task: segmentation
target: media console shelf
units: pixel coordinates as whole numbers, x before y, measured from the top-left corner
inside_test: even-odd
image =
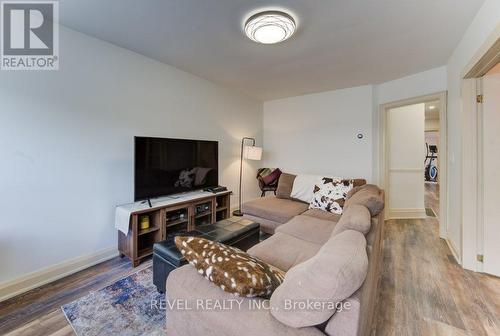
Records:
[[[132,212],[129,225],[129,231],[127,235],[118,230],[118,247],[121,257],[127,256],[131,260],[133,267],[138,266],[142,259],[151,255],[153,251],[153,244],[160,241],[165,240],[168,234],[179,232],[186,232],[194,230],[197,225],[208,224],[212,224],[220,220],[225,219],[230,217],[230,199],[231,191],[226,191],[218,193],[200,192],[187,195],[183,195],[176,199],[169,198],[165,201],[159,201],[154,204],[152,208],[146,208],[142,207],[136,211]],[[148,215],[150,224],[149,228],[144,230],[140,230],[140,218]]]

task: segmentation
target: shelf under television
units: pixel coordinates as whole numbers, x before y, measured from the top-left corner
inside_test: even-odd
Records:
[[[151,227],[147,229],[139,230],[138,232],[138,236],[144,235],[150,233],[158,231],[161,228],[159,227],[154,226],[152,227]]]
[[[166,222],[166,227],[171,227],[186,223],[188,223],[188,219],[187,218],[185,219],[180,219],[172,221],[170,221]]]
[[[153,251],[153,247],[151,246],[152,247],[147,247],[142,249],[138,251],[138,258],[144,258],[148,256],[152,255]]]
[[[206,211],[205,211],[196,215],[195,214],[195,218],[199,218],[207,216],[212,214],[212,211],[210,210]]]

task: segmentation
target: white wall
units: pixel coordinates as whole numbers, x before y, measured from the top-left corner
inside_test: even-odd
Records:
[[[359,177],[371,180],[372,176],[372,120],[373,98],[371,85],[353,88],[319,93],[264,102],[264,140],[265,162],[266,166],[282,168],[286,171],[316,174],[327,174],[340,177]],[[360,140],[356,137],[356,133],[364,133],[364,138]]]
[[[390,109],[387,116],[388,136],[388,154],[389,160],[388,164],[389,198],[389,207],[388,218],[397,218],[420,217],[425,214],[424,203],[424,186],[423,159],[425,155],[424,147],[425,139],[424,123],[425,105],[422,103]]]
[[[378,104],[383,104],[396,101],[435,93],[447,90],[446,73],[446,67],[442,66],[395,80],[376,85],[377,99]]]
[[[451,210],[448,221],[448,238],[461,257],[465,268],[475,269],[476,241],[474,232],[476,224],[473,220],[462,223],[462,167],[462,127],[467,127],[461,123],[464,118],[461,99],[461,84],[464,70],[491,33],[500,26],[500,0],[486,0],[447,63],[448,109],[448,130],[449,190],[449,205]],[[465,247],[463,246],[462,237],[464,238]],[[472,240],[467,237],[474,237]]]
[[[0,199],[2,217],[0,228],[0,283],[4,282],[60,262],[117,246],[117,236],[113,223],[115,205],[133,201],[133,135],[219,140],[220,183],[237,192],[240,140],[242,136],[256,136],[258,145],[262,143],[262,103],[248,98],[194,76],[126,50],[61,27],[60,46],[60,70],[55,72],[1,72],[0,77],[0,181],[1,188]],[[259,195],[254,173],[247,170],[244,185],[244,198],[248,199]],[[261,165],[256,161],[252,169]]]
[[[438,119],[426,119],[425,122],[425,131],[435,131],[439,130],[440,122],[440,120]]]
[[[446,67],[439,67],[391,81],[379,84],[374,86],[373,129],[373,138],[378,140],[380,127],[379,120],[379,106],[383,104],[389,103],[411,98],[442,92],[447,90],[447,76]],[[374,140],[373,149],[373,175],[375,178],[375,182],[378,182],[379,170],[379,159],[380,155],[378,142]]]

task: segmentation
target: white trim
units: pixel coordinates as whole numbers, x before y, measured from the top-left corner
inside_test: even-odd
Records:
[[[440,138],[439,143],[439,150],[440,154],[439,163],[439,178],[440,208],[438,216],[439,220],[439,237],[444,238],[448,237],[447,228],[447,221],[449,217],[448,194],[448,180],[447,175],[448,152],[447,129],[448,125],[447,110],[447,92],[443,91],[436,93],[387,103],[379,105],[379,113],[378,118],[379,126],[378,151],[379,155],[378,174],[379,184],[386,190],[386,195],[390,195],[389,178],[388,150],[389,146],[389,131],[387,127],[387,113],[389,109],[415,104],[427,102],[433,100],[439,100],[440,125],[439,134]],[[391,209],[388,201],[386,201],[387,208]],[[412,217],[415,218],[423,218],[421,217]],[[410,168],[402,168],[406,170]],[[419,171],[423,171],[420,167]],[[385,198],[389,200],[389,196]]]
[[[476,101],[476,95],[481,93],[481,82],[480,77],[493,65],[487,57],[494,58],[499,56],[492,52],[500,38],[500,22],[471,59],[469,63],[462,71],[461,96],[462,108],[462,193],[462,213],[460,226],[461,230],[461,263],[464,268],[478,272],[483,271],[483,264],[477,261],[476,254],[483,254],[484,237],[482,236],[484,229],[482,207],[483,209],[482,188],[483,179],[482,170],[483,162],[482,154],[483,150],[482,137],[482,108]],[[483,64],[479,67],[475,66]]]
[[[500,38],[500,23],[498,23],[494,30],[490,34],[485,41],[470,60],[468,64],[464,68],[461,73],[461,78],[466,79],[471,78],[475,78],[483,76],[494,64],[488,62],[480,69],[474,69],[482,59],[495,45]]]
[[[94,253],[65,261],[60,263],[28,274],[19,278],[0,284],[0,302],[41,286],[57,280],[82,270],[113,258],[119,255],[116,247],[110,247]]]
[[[420,209],[416,208],[412,209],[408,208],[396,208],[394,209],[389,209],[387,219],[424,219],[427,217],[426,212],[424,208]]]
[[[461,261],[459,257],[459,255],[456,248],[455,247],[452,241],[448,239],[444,239],[449,248],[455,259],[459,265],[462,265]]]

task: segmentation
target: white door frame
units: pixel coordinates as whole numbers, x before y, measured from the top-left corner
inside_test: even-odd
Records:
[[[482,93],[482,83],[481,78],[500,61],[500,23],[464,69],[462,73],[462,110],[463,114],[462,135],[462,232],[462,264],[464,268],[479,272],[483,271],[483,263],[476,257],[483,254],[484,241],[483,203],[483,167],[482,155],[483,151],[482,136],[482,106],[476,101],[476,96]]]
[[[443,91],[437,93],[386,103],[379,106],[379,138],[378,140],[380,153],[379,166],[379,175],[378,180],[380,184],[385,190],[388,196],[390,193],[388,170],[389,166],[388,162],[389,158],[388,151],[389,145],[388,141],[389,137],[389,130],[387,124],[388,119],[387,116],[389,110],[394,108],[437,100],[439,101],[439,120],[440,125],[439,136],[439,156],[440,168],[439,172],[440,176],[439,181],[440,196],[439,223],[439,236],[445,240],[447,236],[448,202],[447,153],[447,92]],[[386,208],[390,209],[389,198],[387,195]]]

